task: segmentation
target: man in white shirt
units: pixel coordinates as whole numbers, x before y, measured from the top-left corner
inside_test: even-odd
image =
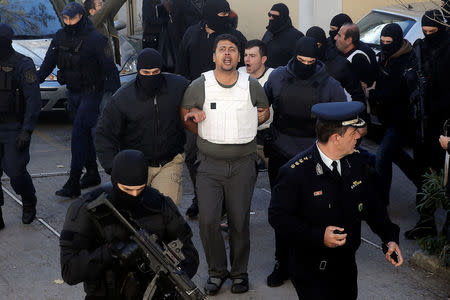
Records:
[[[263,87],[273,69],[265,66],[267,59],[267,46],[263,41],[256,39],[247,42],[245,49],[244,60],[245,66],[239,68],[238,71],[244,73],[248,73],[252,77],[258,80],[261,86]],[[270,106],[270,117],[266,122],[258,126],[257,137],[257,152],[258,156],[261,160],[258,166],[259,171],[263,171],[267,170],[268,164],[268,158],[264,154],[264,141],[268,133],[270,125],[273,119],[273,110]]]

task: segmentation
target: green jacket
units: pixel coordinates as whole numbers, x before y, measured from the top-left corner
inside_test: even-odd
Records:
[[[120,44],[118,33],[114,26],[114,18],[117,14],[120,9],[127,0],[106,0],[103,7],[97,14],[88,16],[97,30],[108,38],[109,42],[110,51],[114,54],[116,64],[121,65]]]

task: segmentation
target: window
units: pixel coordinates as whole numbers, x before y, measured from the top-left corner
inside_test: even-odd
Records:
[[[4,0],[0,2],[0,16],[1,22],[8,24],[13,28],[15,35],[21,38],[38,38],[47,37],[55,33],[59,29],[61,28],[61,22],[59,19],[54,6],[51,0]]]
[[[390,23],[395,23],[399,24],[403,31],[403,35],[404,37],[407,33],[416,22],[414,19],[410,19],[406,17],[384,13],[372,11],[357,23],[360,29],[361,42],[362,41],[374,47],[379,48],[381,32],[384,26]]]

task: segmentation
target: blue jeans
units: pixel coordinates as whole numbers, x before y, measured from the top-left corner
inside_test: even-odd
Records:
[[[392,178],[392,163],[395,163],[412,182],[416,184],[418,176],[414,159],[407,153],[403,149],[405,137],[401,134],[399,130],[393,127],[388,127],[385,132],[381,143],[377,152],[375,165],[382,198],[385,203],[389,204],[389,196]]]
[[[68,110],[73,118],[73,124],[71,146],[72,157],[71,164],[71,169],[82,170],[84,166],[94,163],[96,160],[96,153],[94,144],[93,133],[98,120],[100,103],[102,99],[102,93],[89,94],[85,93],[72,93],[68,92],[69,103]]]

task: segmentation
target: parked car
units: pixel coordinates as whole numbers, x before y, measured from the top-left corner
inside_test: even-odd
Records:
[[[359,21],[357,23],[360,29],[360,39],[364,42],[368,44],[377,52],[380,50],[380,35],[384,26],[390,23],[396,23],[400,25],[403,30],[404,38],[408,40],[412,44],[418,39],[424,37],[422,32],[421,23],[421,19],[425,11],[431,9],[438,9],[437,5],[430,2],[424,2],[422,3],[415,3],[403,5],[398,4],[375,9],[372,10]]]
[[[61,11],[68,0],[15,0],[13,1],[0,1],[0,17],[1,21],[8,24],[14,29],[15,35],[13,39],[13,46],[15,50],[33,59],[38,70],[42,63],[53,36],[63,25]],[[65,85],[61,86],[57,81],[57,69],[55,69],[40,86],[43,105],[42,111],[65,110],[67,101]],[[134,78],[137,71],[136,68],[137,54],[140,50],[141,45],[140,41],[127,37],[123,34],[119,34],[121,49],[121,66],[119,66],[121,83],[123,84]]]

